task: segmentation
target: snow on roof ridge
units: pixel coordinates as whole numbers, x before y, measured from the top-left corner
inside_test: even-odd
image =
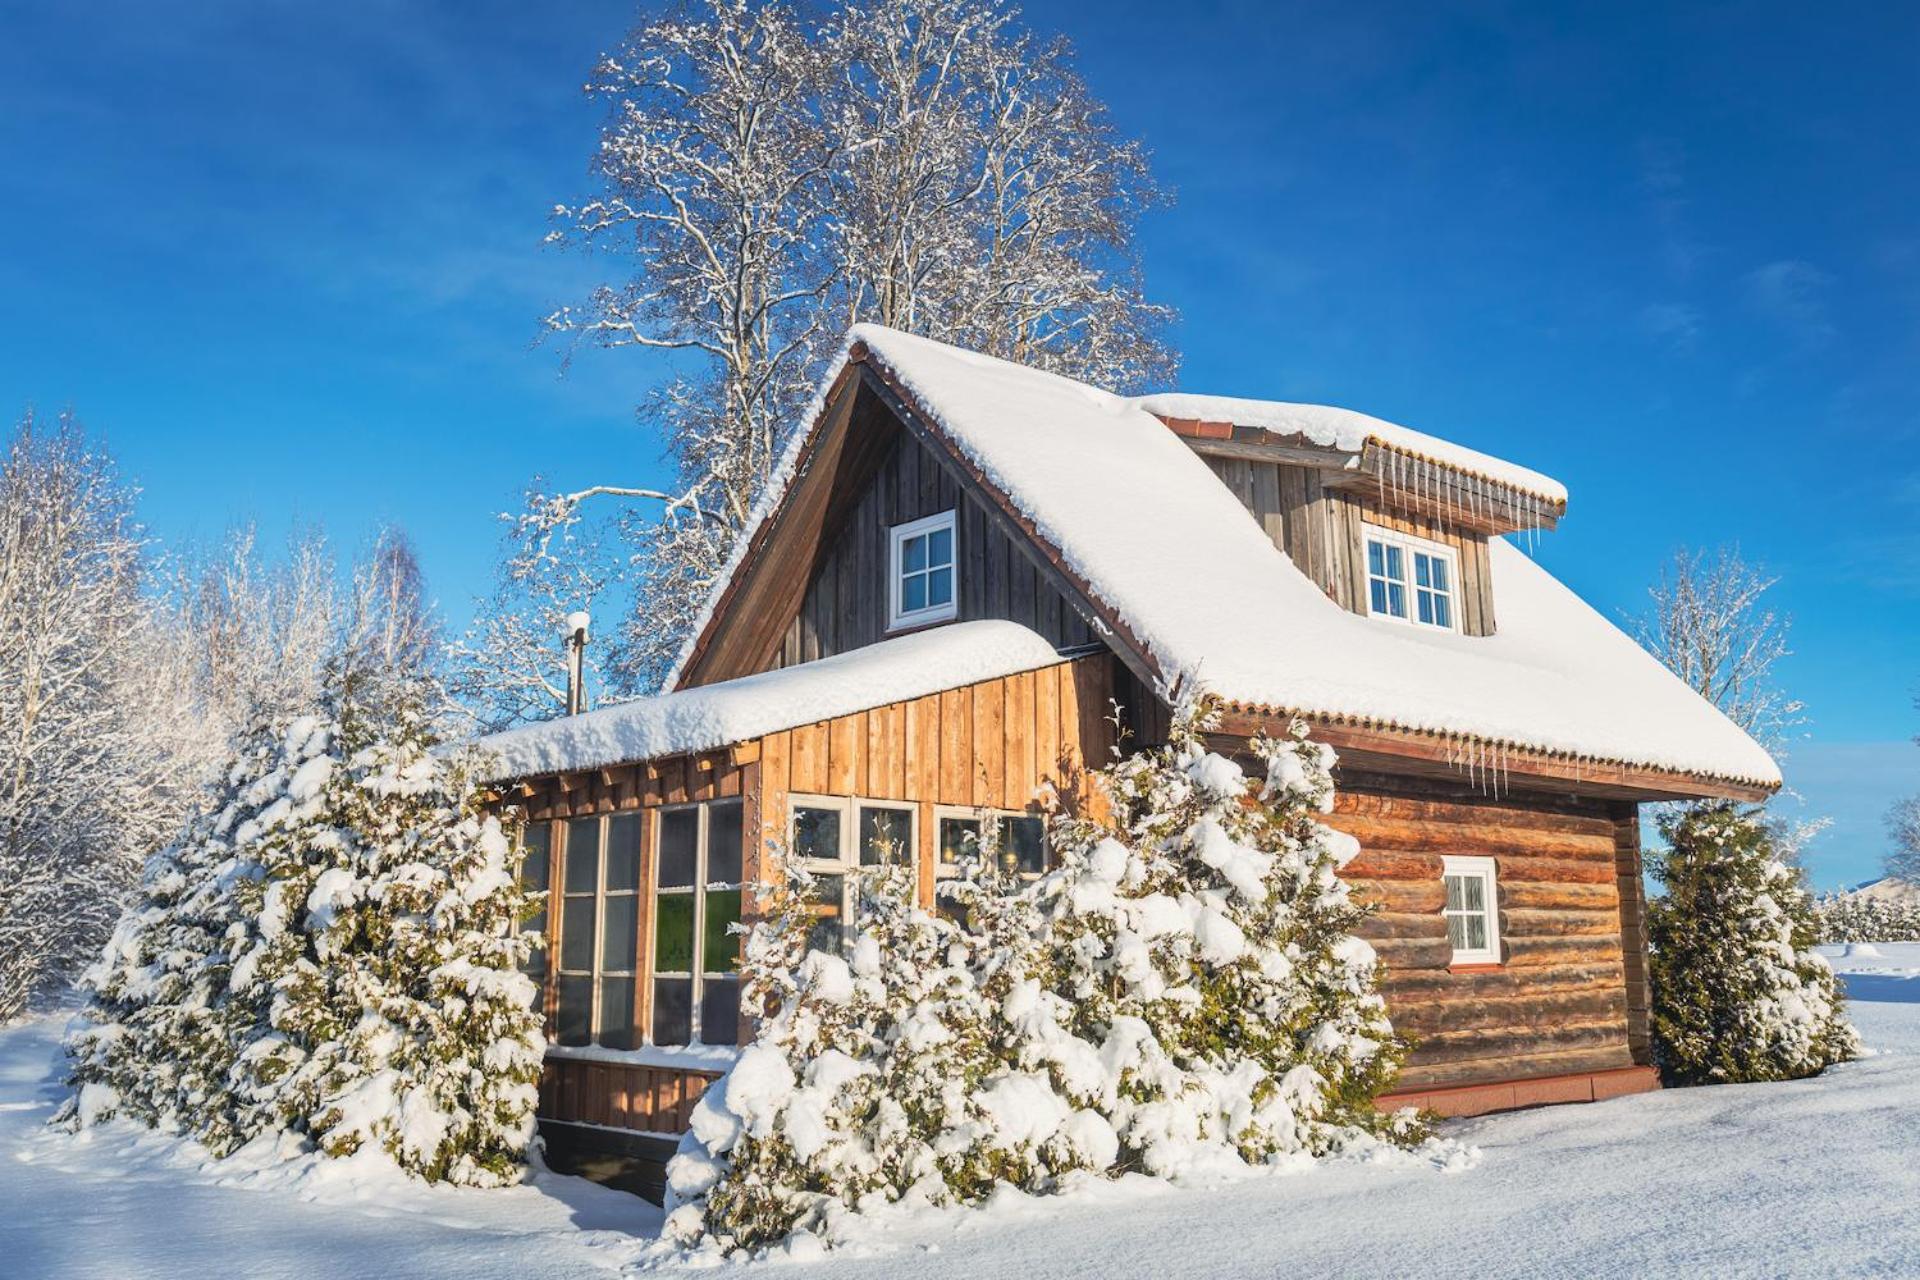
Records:
[[[1368,442],[1482,478],[1523,490],[1564,505],[1568,496],[1565,485],[1545,474],[1474,449],[1355,410],[1336,406],[1166,391],[1132,398],[1132,403],[1157,417],[1229,423],[1285,435],[1300,435],[1321,446],[1359,453]]]
[[[1200,683],[1231,702],[1602,763],[1624,764],[1768,787],[1779,785],[1779,769],[1763,748],[1560,582],[1500,537],[1488,540],[1500,628],[1487,638],[1419,631],[1356,615],[1333,602],[1276,546],[1199,456],[1137,401],[1054,374],[874,325],[854,327],[787,446],[674,670],[676,681],[756,536],[784,497],[830,390],[859,345],[868,362],[1022,519],[1171,685]]]
[[[784,730],[1066,661],[1051,643],[1026,627],[1009,621],[984,620],[955,623],[887,640],[827,658],[708,685],[623,702],[481,737],[477,747],[495,757],[490,772],[503,779],[607,766],[721,748]]]

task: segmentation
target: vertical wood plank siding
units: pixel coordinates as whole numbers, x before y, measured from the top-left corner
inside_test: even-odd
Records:
[[[889,531],[895,525],[950,510],[956,511],[956,558],[958,574],[958,620],[1005,619],[1027,625],[1060,648],[1089,644],[1097,637],[1077,609],[1039,572],[1029,550],[1016,544],[975,499],[964,493],[951,471],[906,431],[895,428],[891,444],[866,487],[836,519],[830,519],[798,614],[789,622],[771,664],[781,668],[877,643],[888,635]]]
[[[539,1119],[664,1135],[678,1135],[687,1129],[694,1104],[718,1073],[567,1058],[547,1058],[542,1074],[537,1115]]]
[[[1321,472],[1307,467],[1207,455],[1204,460],[1256,518],[1274,543],[1341,607],[1364,613],[1367,586],[1362,524],[1368,522],[1450,546],[1459,558],[1461,630],[1470,636],[1495,634],[1495,617],[1486,540],[1482,534],[1441,525],[1433,520],[1382,510],[1361,492],[1324,486]]]
[[[1398,1088],[1406,1092],[1473,1082],[1605,1071],[1645,1064],[1644,945],[1624,942],[1639,932],[1638,846],[1623,830],[1631,804],[1535,794],[1493,799],[1465,787],[1374,776],[1343,777],[1329,824],[1358,838],[1362,851],[1344,872],[1359,895],[1379,908],[1364,928],[1385,966],[1384,988],[1394,1026],[1416,1041]],[[1442,857],[1447,854],[1491,856],[1496,862],[1503,965],[1455,972],[1443,915]],[[1640,962],[1637,1002],[1629,970],[1630,956]]]
[[[916,856],[921,901],[932,904],[937,836],[935,805],[1022,809],[1050,789],[1069,801],[1086,799],[1084,770],[1104,764],[1114,743],[1114,727],[1106,718],[1119,664],[1104,653],[767,736],[760,741],[755,805],[760,815],[763,879],[773,872],[772,861],[784,843],[788,794],[819,794],[916,803]]]

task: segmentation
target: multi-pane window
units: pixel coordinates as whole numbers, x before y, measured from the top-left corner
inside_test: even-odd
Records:
[[[1036,879],[1052,867],[1051,853],[1046,837],[1045,819],[1038,815],[1008,810],[939,806],[934,810],[937,827],[935,910],[951,919],[965,921],[965,907],[954,897],[938,892],[938,881],[960,878],[969,863],[990,854],[1000,870],[1012,872],[1025,880]]]
[[[1042,875],[1051,865],[1042,816],[1014,811],[942,807],[935,810],[938,827],[937,871],[943,876],[957,874],[967,859],[978,857],[985,841],[991,840],[1001,867],[1027,877]]]
[[[557,1041],[564,1045],[597,1044],[613,1048],[633,1048],[639,1041],[636,1024],[638,915],[640,906],[640,816],[634,812],[601,817],[574,818],[566,823],[562,859],[559,953],[557,959]]]
[[[743,834],[741,801],[729,800],[662,809],[658,816],[655,904],[651,1042],[656,1045],[734,1044],[739,1038],[739,936],[730,928],[741,919]]]
[[[1444,857],[1443,862],[1445,901],[1443,907],[1454,964],[1500,963],[1501,958],[1495,860],[1489,857]]]
[[[890,588],[889,627],[895,629],[951,619],[956,611],[955,512],[949,511],[893,527],[890,533]]]
[[[1372,615],[1445,630],[1457,630],[1456,586],[1458,566],[1452,548],[1368,525],[1365,531],[1368,612]]]
[[[522,887],[527,893],[538,897],[538,905],[521,924],[522,931],[534,933],[544,940],[548,932],[549,906],[546,896],[550,887],[552,827],[548,822],[529,824],[522,832],[520,879]],[[548,952],[544,942],[532,948],[522,968],[544,994],[549,965]]]
[[[820,918],[813,931],[812,946],[835,953],[842,948],[853,916],[858,889],[857,872],[898,865],[916,867],[915,806],[905,803],[835,797],[791,797],[790,853],[813,875],[816,893],[815,908]]]

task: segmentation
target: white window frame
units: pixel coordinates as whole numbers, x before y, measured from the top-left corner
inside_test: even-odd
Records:
[[[960,590],[959,567],[959,548],[955,510],[950,510],[891,527],[889,535],[889,632],[950,620],[956,617]],[[903,609],[902,597],[903,575],[903,548],[906,540],[927,535],[943,528],[950,532],[949,543],[952,558],[948,564],[950,586],[949,599],[944,603],[910,611]]]
[[[905,864],[913,875],[916,894],[919,881],[919,807],[918,802],[855,796],[834,796],[804,793],[789,793],[786,825],[788,848],[792,849],[797,810],[804,808],[831,810],[840,813],[839,847],[835,858],[809,857],[799,859],[800,865],[810,871],[839,876],[842,880],[838,908],[843,940],[851,936],[857,902],[858,878],[866,868],[859,860],[860,837],[857,825],[861,809],[887,809],[908,814],[910,830],[909,846],[905,854]]]
[[[629,818],[640,826],[640,846],[635,850],[644,870],[644,822],[637,810],[560,819],[553,824],[563,828],[563,861],[557,894],[550,890],[549,911],[556,897],[560,905],[555,952],[549,972],[555,987],[555,1039],[559,1031],[559,987],[564,979],[589,979],[591,993],[588,1010],[588,1045],[600,1046],[603,1035],[604,979],[629,979],[634,984],[637,1005],[643,964],[638,945],[638,924],[647,905],[641,900],[647,888],[642,877],[633,890],[608,890],[607,883],[610,832],[614,818]],[[630,897],[634,899],[635,934],[633,967],[627,971],[604,968],[608,897]],[[572,832],[575,823],[593,823],[596,830],[597,858],[595,885],[591,893],[569,893],[566,888],[567,869],[575,853]],[[588,970],[564,968],[568,922],[567,905],[570,899],[593,901],[594,921]],[[636,1026],[632,1040],[641,1044],[649,1029]],[[553,881],[551,830],[549,836],[549,882]]]
[[[645,1044],[660,1047],[687,1047],[683,1045],[657,1046],[652,1028],[656,996],[653,986],[662,977],[690,981],[689,1044],[706,1044],[702,1037],[702,1014],[708,976],[705,964],[705,937],[708,893],[713,890],[741,892],[743,917],[746,909],[745,864],[748,851],[744,802],[732,796],[714,800],[664,805],[657,809],[651,823],[650,871],[647,937],[655,952],[645,957],[648,987],[646,994],[647,1024],[640,1029]],[[694,903],[691,960],[694,972],[663,970],[656,968],[658,907],[662,896],[692,896]],[[695,811],[696,862],[693,884],[663,887],[660,883],[661,845],[665,814],[677,811]],[[741,834],[742,882],[733,883],[709,880],[710,810],[715,806],[739,805],[743,827]],[[738,991],[739,973],[737,967],[730,976]],[[740,1025],[746,1025],[745,1013],[740,1014]]]
[[[1458,965],[1502,963],[1496,859],[1483,856],[1444,856],[1442,861],[1443,893],[1442,912],[1443,918],[1477,913],[1449,911],[1445,904],[1444,891],[1446,880],[1456,877],[1482,879],[1484,892],[1487,945],[1483,948],[1453,948],[1451,964]]]
[[[1441,542],[1363,522],[1362,552],[1363,600],[1367,616],[1422,629],[1457,633],[1461,630],[1462,616],[1461,599],[1462,587],[1457,550]],[[1375,576],[1371,573],[1369,544],[1375,542],[1397,546],[1403,551],[1407,577],[1397,584],[1404,588],[1407,616],[1373,610],[1371,589]],[[1445,594],[1449,619],[1447,624],[1423,622],[1418,617],[1417,593],[1424,589],[1417,585],[1414,555],[1423,555],[1445,562],[1450,584]],[[1430,588],[1423,588],[1431,594],[1438,594]]]
[[[986,822],[1010,819],[1040,819],[1044,825],[1045,815],[1034,811],[978,806],[934,805],[933,812],[932,846],[936,880],[956,878],[960,875],[962,867],[942,861],[940,842],[940,825],[943,819],[955,819],[979,822],[984,826]],[[1023,880],[1037,880],[1047,872],[1023,872],[1018,873]],[[1044,849],[1044,855],[1048,871],[1053,869],[1054,858],[1050,849]]]

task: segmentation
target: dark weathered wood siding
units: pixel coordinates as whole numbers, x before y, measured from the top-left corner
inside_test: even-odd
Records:
[[[1375,775],[1343,776],[1330,824],[1357,837],[1363,850],[1345,873],[1358,892],[1380,908],[1364,928],[1385,965],[1385,990],[1394,1026],[1416,1040],[1399,1088],[1412,1091],[1480,1082],[1610,1071],[1644,1064],[1644,1008],[1632,1008],[1623,925],[1638,926],[1637,845],[1630,860],[1622,851],[1625,804],[1531,792],[1493,798],[1456,786]],[[1443,914],[1442,858],[1446,855],[1490,856],[1495,860],[1503,961],[1499,966],[1453,967]],[[1636,898],[1631,912],[1623,913],[1622,887]]]
[[[1343,608],[1364,613],[1367,586],[1362,524],[1368,522],[1442,543],[1457,552],[1460,574],[1459,600],[1463,633],[1488,636],[1495,632],[1495,612],[1485,535],[1442,525],[1430,518],[1389,511],[1361,491],[1326,486],[1318,469],[1264,461],[1206,455],[1204,460],[1248,509],[1274,543],[1292,559],[1296,566]]]
[[[952,470],[903,429],[896,429],[890,446],[865,488],[828,527],[798,613],[787,627],[774,660],[775,666],[789,666],[873,644],[887,637],[891,527],[950,510],[956,511],[957,620],[1004,619],[1027,625],[1060,648],[1089,644],[1097,638],[1089,625],[1046,577],[1036,551],[1012,538],[960,484]]]

